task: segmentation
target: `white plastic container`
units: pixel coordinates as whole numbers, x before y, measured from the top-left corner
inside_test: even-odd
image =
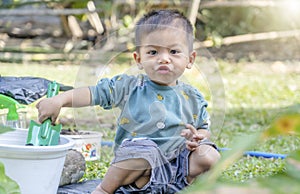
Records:
[[[86,161],[94,161],[100,159],[101,151],[101,147],[102,133],[93,131],[84,131],[85,134],[75,135],[65,135],[68,137],[72,138],[75,142],[74,149],[82,153]]]
[[[17,129],[16,131],[0,134],[0,161],[4,164],[6,175],[18,183],[22,194],[55,194],[57,191],[67,152],[70,149],[74,146],[74,141],[71,139],[61,135],[59,145],[55,146],[26,146],[27,130],[21,129]]]
[[[7,119],[7,117],[8,109],[0,109],[0,125],[6,125]]]

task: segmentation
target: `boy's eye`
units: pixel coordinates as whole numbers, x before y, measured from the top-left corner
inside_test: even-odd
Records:
[[[170,54],[178,54],[180,52],[177,50],[170,50]]]
[[[151,50],[147,52],[147,54],[154,55],[158,54],[157,53],[157,51],[155,50]]]

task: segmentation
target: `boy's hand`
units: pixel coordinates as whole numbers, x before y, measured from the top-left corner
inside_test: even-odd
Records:
[[[51,98],[45,98],[41,100],[41,101],[37,103],[36,107],[38,110],[38,119],[41,124],[44,120],[50,118],[53,124],[54,124],[59,114],[61,107],[62,107],[60,102],[58,98],[53,97]]]
[[[203,130],[198,130],[193,126],[189,124],[187,124],[186,127],[186,129],[183,129],[181,133],[181,136],[186,138],[187,139],[186,144],[187,149],[192,151],[196,149],[199,146],[198,142],[206,138],[206,134],[200,132]]]

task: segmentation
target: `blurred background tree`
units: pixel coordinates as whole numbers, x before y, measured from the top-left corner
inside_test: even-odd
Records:
[[[297,9],[299,2],[292,0],[287,1],[283,0],[265,1],[245,1],[241,0],[229,1],[217,1],[201,0],[199,8],[195,24],[196,28],[196,38],[201,41],[205,40],[237,35],[252,33],[298,29],[300,28],[300,13]],[[128,29],[132,29],[136,20],[144,13],[152,9],[168,8],[171,9],[178,9],[186,14],[193,8],[193,1],[168,0],[154,1],[117,0],[112,1],[108,0],[97,0],[92,2],[94,2],[99,16],[108,32],[113,32],[118,31],[122,37]],[[2,0],[0,3],[0,8],[12,9],[21,8],[25,6],[31,6],[33,16],[34,14],[34,8],[38,8],[42,6],[52,9],[86,9],[89,1],[85,0],[80,1],[74,0]],[[87,14],[77,14],[76,16],[80,23],[87,21]]]

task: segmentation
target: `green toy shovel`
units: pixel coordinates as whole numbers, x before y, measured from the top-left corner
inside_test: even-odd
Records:
[[[48,118],[41,124],[39,124],[31,120],[28,132],[27,140],[26,145],[39,146],[45,146],[58,145],[60,137],[60,133],[62,128],[61,124],[55,126],[51,125],[51,120],[52,119]],[[59,88],[59,84],[54,81],[48,84],[47,98],[53,97],[54,96],[58,94]]]

